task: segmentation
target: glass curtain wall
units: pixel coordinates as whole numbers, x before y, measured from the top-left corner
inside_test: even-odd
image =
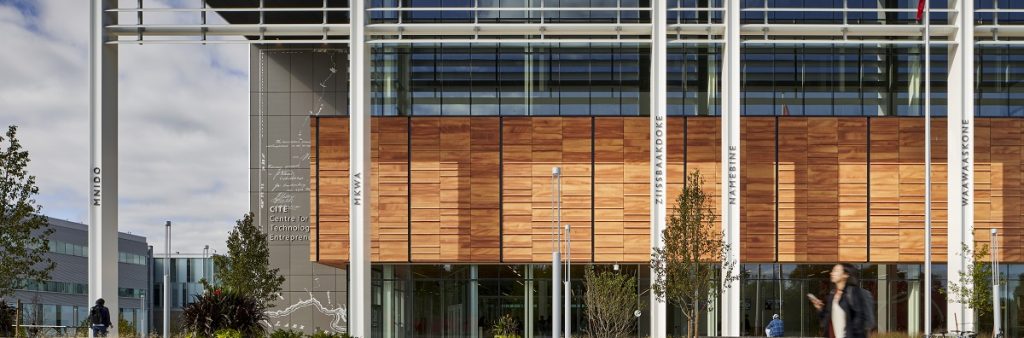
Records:
[[[507,314],[515,318],[523,337],[550,337],[551,289],[550,265],[382,265],[373,267],[374,337],[471,337],[474,331],[481,337],[490,337],[496,319]],[[824,299],[829,289],[828,274],[833,264],[766,264],[742,264],[741,275],[741,330],[744,335],[760,335],[774,314],[780,314],[788,336],[815,336],[821,334],[816,312],[806,299],[808,292]],[[878,331],[917,334],[923,333],[923,272],[921,264],[856,264],[860,270],[861,285],[875,297]],[[1001,296],[1003,307],[1000,313],[1008,336],[1024,335],[1024,313],[1021,301],[1024,297],[1024,264],[1001,265],[1001,275],[1007,278]],[[949,319],[945,317],[946,295],[945,265],[933,265],[932,315],[933,332],[943,332]],[[572,320],[574,333],[583,333],[587,326],[585,307],[582,298],[584,287],[583,277],[585,265],[573,265],[573,295]],[[620,272],[638,277],[638,308],[647,308],[649,299],[647,266],[637,264],[619,264]],[[700,335],[714,334],[718,331],[717,300],[701,314]],[[668,333],[674,336],[685,334],[685,320],[675,304],[669,304]],[[643,337],[648,332],[646,311],[642,311],[634,336]],[[979,318],[981,333],[991,329],[992,314]],[[478,325],[471,325],[475,316]],[[598,268],[611,269],[607,264]]]
[[[747,46],[741,58],[742,103],[744,115],[809,116],[923,116],[924,56],[919,46],[887,45],[844,45],[832,46],[810,45]],[[946,49],[935,47],[932,52],[932,116],[945,116],[946,78]]]
[[[1019,46],[979,46],[976,50],[975,62],[976,68],[976,116],[983,117],[1024,117],[1024,74],[1024,49]]]
[[[499,318],[508,315],[514,318],[523,337],[550,337],[552,324],[551,273],[550,265],[386,265],[373,267],[374,313],[381,313],[374,316],[374,337],[472,337],[475,331],[477,337],[489,337],[493,335],[492,328]],[[583,301],[585,265],[573,265],[572,270],[572,300],[571,319],[573,334],[582,334],[586,329],[587,322]],[[619,265],[619,272],[637,276],[639,265]],[[646,283],[640,282],[637,295],[646,295]],[[472,318],[477,318],[477,325],[473,327]],[[612,269],[612,266],[601,266],[600,269]],[[639,302],[638,308],[645,305]]]
[[[372,79],[373,115],[382,116],[643,116],[648,114],[649,96],[649,47],[635,44],[550,46],[546,45],[502,45],[476,46],[445,44],[441,45],[389,46],[376,47],[373,52],[374,73]]]
[[[741,314],[743,321],[741,329],[744,334],[759,335],[775,314],[779,314],[784,323],[785,334],[795,336],[814,336],[822,334],[816,311],[806,298],[806,294],[813,294],[824,300],[831,287],[828,281],[832,264],[770,264],[744,264],[741,273]],[[875,297],[877,330],[881,332],[904,332],[912,335],[923,333],[923,266],[916,264],[856,264],[860,272],[860,285]],[[940,290],[946,289],[945,265],[935,264],[933,268],[932,318],[933,332],[943,332],[946,325],[945,311],[946,297]]]

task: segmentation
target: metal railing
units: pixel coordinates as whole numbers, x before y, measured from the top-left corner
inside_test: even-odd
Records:
[[[515,6],[494,6],[483,0],[454,1],[456,5],[414,6],[397,1],[366,8],[368,43],[379,44],[433,43],[649,43],[654,13],[651,6],[623,5],[623,0],[614,1],[614,5],[584,7],[585,3],[551,5],[542,0],[524,1]],[[223,0],[196,0],[186,8],[169,8],[156,1],[135,0],[134,5],[108,9],[106,14],[118,16],[118,24],[106,26],[109,33],[117,37],[108,43],[184,43],[311,44],[348,43],[351,13],[348,3],[324,0],[312,5],[296,5],[266,0],[255,0],[233,7]],[[876,8],[850,7],[846,1],[841,7],[824,7],[809,0],[808,7],[779,7],[771,1],[760,1],[739,9],[743,44],[845,44],[850,45],[923,44],[924,24],[917,19],[916,2],[909,2],[898,8]],[[722,44],[727,11],[720,1],[710,1],[708,5],[697,5],[697,1],[670,1],[664,14],[670,43]],[[990,8],[978,8],[972,12],[978,45],[1024,45],[1024,8],[1010,8],[996,0]],[[926,17],[930,18],[931,45],[951,44],[957,26],[949,20],[960,15],[953,8],[930,8]]]

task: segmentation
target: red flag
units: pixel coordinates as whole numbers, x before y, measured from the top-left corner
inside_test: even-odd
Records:
[[[919,2],[917,10],[917,21],[921,21],[922,20],[925,7],[926,0],[919,0]]]

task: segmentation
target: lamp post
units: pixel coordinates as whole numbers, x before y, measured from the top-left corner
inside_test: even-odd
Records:
[[[164,270],[163,283],[163,305],[163,321],[162,326],[164,338],[170,338],[170,266],[171,230],[171,222],[167,221],[165,225],[165,255],[163,265]]]
[[[564,289],[565,287],[564,296],[565,307],[564,312],[564,337],[567,338],[571,337],[571,324],[572,326],[571,317],[572,313],[571,306],[572,305],[571,298],[572,294],[571,283],[571,240],[570,231],[571,225],[566,223],[565,227],[566,247],[566,261],[565,266]]]
[[[930,93],[931,89],[930,62],[930,2],[926,0],[923,14],[924,22],[924,53],[925,57],[924,64],[924,124],[925,144],[924,148],[925,174],[925,200],[924,221],[925,225],[924,242],[924,281],[925,285],[924,296],[924,329],[925,337],[930,337],[932,331],[931,320],[931,296],[932,280],[931,234],[932,230],[931,217],[932,202],[931,197],[932,193],[931,178],[931,112]]]
[[[561,203],[561,184],[560,167],[552,167],[552,238],[554,242],[552,246],[552,314],[551,318],[552,328],[552,338],[558,338],[561,330],[561,322],[557,319],[562,317],[560,305],[561,291],[562,287],[558,284],[562,282],[561,269],[561,231],[560,227]]]
[[[997,229],[991,229],[991,242],[992,276],[992,289],[993,311],[993,333],[994,337],[1002,337],[1002,333],[1000,312],[1001,308],[1000,303],[1000,291],[999,270],[997,254]]]

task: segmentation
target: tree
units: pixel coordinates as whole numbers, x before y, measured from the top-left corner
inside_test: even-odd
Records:
[[[948,296],[952,302],[963,304],[974,310],[975,318],[981,318],[991,313],[993,309],[992,276],[992,266],[989,255],[989,245],[983,245],[972,253],[969,247],[962,243],[961,252],[964,257],[973,257],[958,274],[961,283],[950,282],[948,286]],[[1006,283],[1004,277],[1000,275],[1000,284]],[[965,319],[959,318],[960,322]]]
[[[228,252],[226,256],[214,256],[214,264],[220,284],[225,288],[255,297],[260,303],[268,307],[272,306],[272,301],[277,297],[285,278],[279,274],[279,269],[269,267],[269,259],[268,236],[254,225],[254,214],[250,212],[244,215],[243,219],[237,221],[235,227],[230,233],[227,242]]]
[[[724,242],[724,232],[716,230],[714,208],[702,188],[704,180],[699,171],[692,171],[686,178],[683,190],[677,198],[671,215],[662,234],[664,244],[662,248],[656,248],[652,254],[651,263],[655,279],[652,290],[660,301],[668,301],[678,306],[687,321],[687,337],[695,337],[699,326],[700,312],[721,295],[728,283],[738,278],[733,272],[736,265],[736,261],[723,261],[723,257],[729,257],[730,246]]]
[[[39,192],[35,176],[29,175],[26,169],[30,161],[28,152],[24,150],[16,137],[17,126],[10,126],[6,134],[7,145],[0,153],[0,213],[0,298],[14,294],[14,290],[23,287],[23,283],[30,280],[47,280],[55,264],[46,255],[49,249],[48,238],[53,231],[49,226],[47,219],[40,214],[41,210],[34,197]],[[0,136],[0,148],[3,144],[4,138]]]
[[[589,336],[599,338],[615,338],[631,336],[636,323],[635,310],[639,310],[639,300],[637,294],[637,282],[635,277],[625,274],[612,271],[606,271],[596,272],[593,266],[588,266],[585,271],[585,291],[584,296],[589,327]]]

